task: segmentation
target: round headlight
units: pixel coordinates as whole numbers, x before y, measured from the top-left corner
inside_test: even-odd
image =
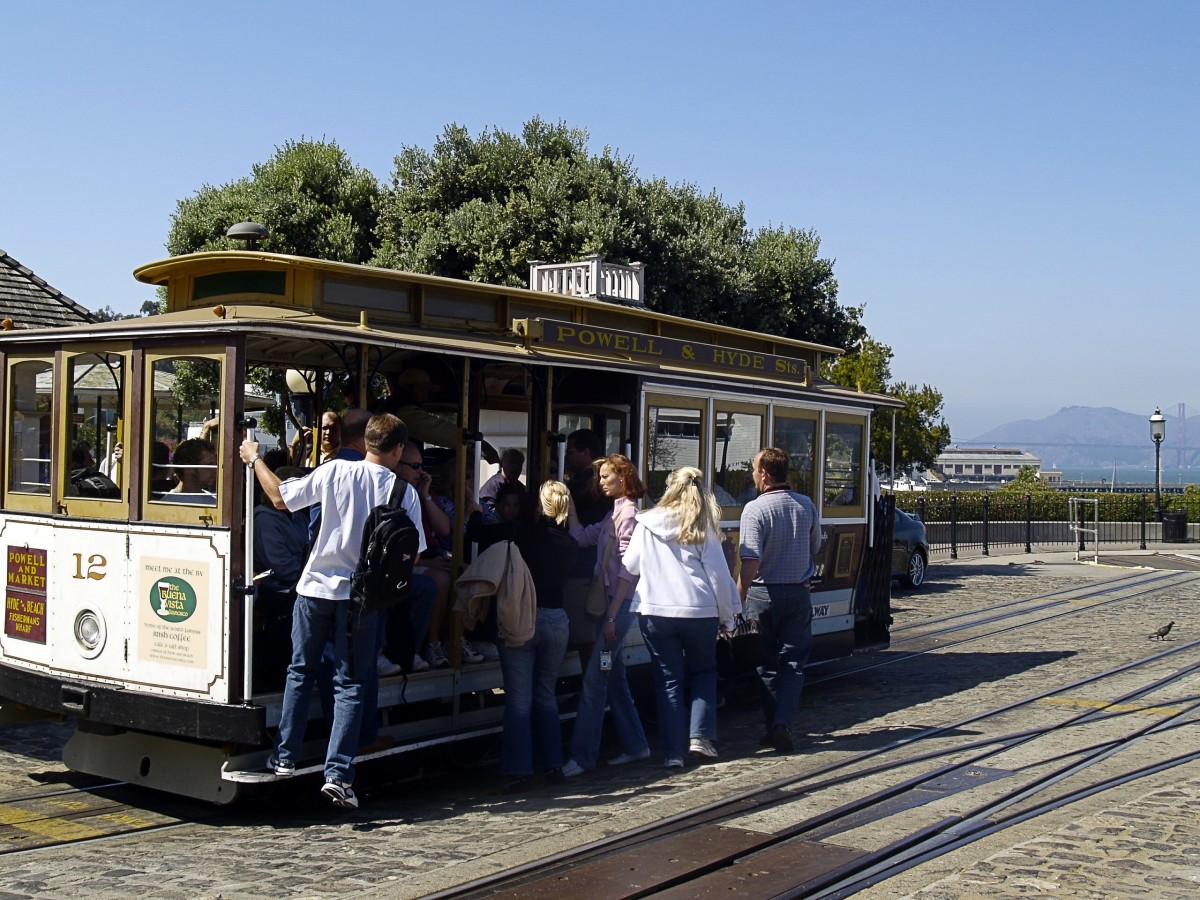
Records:
[[[80,649],[81,654],[86,658],[93,658],[99,654],[103,648],[106,636],[106,631],[103,619],[100,613],[92,610],[83,610],[77,615],[74,626],[74,634]]]

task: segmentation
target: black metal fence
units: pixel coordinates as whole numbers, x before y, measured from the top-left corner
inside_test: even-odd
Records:
[[[896,494],[897,507],[918,516],[925,523],[931,552],[947,552],[956,559],[960,550],[969,549],[987,554],[995,547],[1031,552],[1036,548],[1058,545],[1086,550],[1096,544],[1133,544],[1145,549],[1150,543],[1179,543],[1200,539],[1200,494],[1178,494],[1163,498],[1162,514],[1156,515],[1154,494],[1090,493],[1086,494],[934,491],[930,492],[903,492]],[[1072,529],[1072,497],[1096,502],[1075,504],[1076,528]]]

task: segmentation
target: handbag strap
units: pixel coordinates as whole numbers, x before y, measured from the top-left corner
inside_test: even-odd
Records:
[[[603,577],[606,571],[609,562],[618,540],[616,532],[616,526],[612,516],[608,516],[610,539],[606,548],[599,574]]]
[[[605,551],[604,560],[605,566],[610,559],[618,541],[616,526],[616,522],[613,516],[607,516],[608,522],[608,529],[609,541]]]

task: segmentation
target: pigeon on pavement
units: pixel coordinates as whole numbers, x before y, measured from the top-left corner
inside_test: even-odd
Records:
[[[1173,619],[1165,625],[1160,627],[1148,637],[1152,639],[1156,638],[1160,640],[1164,640],[1171,630],[1174,623]]]

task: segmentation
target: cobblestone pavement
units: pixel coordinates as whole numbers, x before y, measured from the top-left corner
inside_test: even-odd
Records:
[[[1035,693],[1049,683],[1061,683],[1147,653],[1147,634],[1170,618],[1177,620],[1172,639],[1186,641],[1200,635],[1200,588],[1195,586],[1088,613],[1090,618],[1044,630],[1019,631],[978,653],[965,649],[926,656],[921,665],[884,668],[867,683],[818,682],[808,689],[797,730],[811,735],[792,757],[759,752],[759,716],[753,710],[721,710],[721,760],[669,775],[656,763],[601,770],[561,786],[538,785],[520,794],[503,793],[494,763],[474,769],[429,766],[424,777],[404,784],[388,783],[379,763],[361,775],[362,810],[336,814],[317,794],[318,783],[301,779],[220,813],[221,819],[6,858],[0,900],[34,897],[155,898],[420,897],[800,772],[926,727]],[[1137,781],[964,848],[860,893],[864,897],[1195,897],[1200,878],[1200,768],[1194,765]],[[907,627],[1017,599],[1129,576],[1126,568],[1077,564],[1071,554],[1038,554],[933,563],[924,590],[896,595],[896,634]],[[81,777],[65,773],[53,750],[69,729],[56,725],[0,728],[0,795],[7,797],[62,779],[65,787]],[[146,809],[156,805],[158,794],[141,793]],[[1123,553],[1149,563],[1150,555]]]
[[[1162,900],[1193,900],[1200,892],[1200,778],[1193,777],[1075,819],[1058,828],[989,855],[932,884],[908,893],[896,885],[884,885],[882,890],[858,896],[907,896],[925,899],[973,897],[1063,897],[1096,898],[1147,897]]]

